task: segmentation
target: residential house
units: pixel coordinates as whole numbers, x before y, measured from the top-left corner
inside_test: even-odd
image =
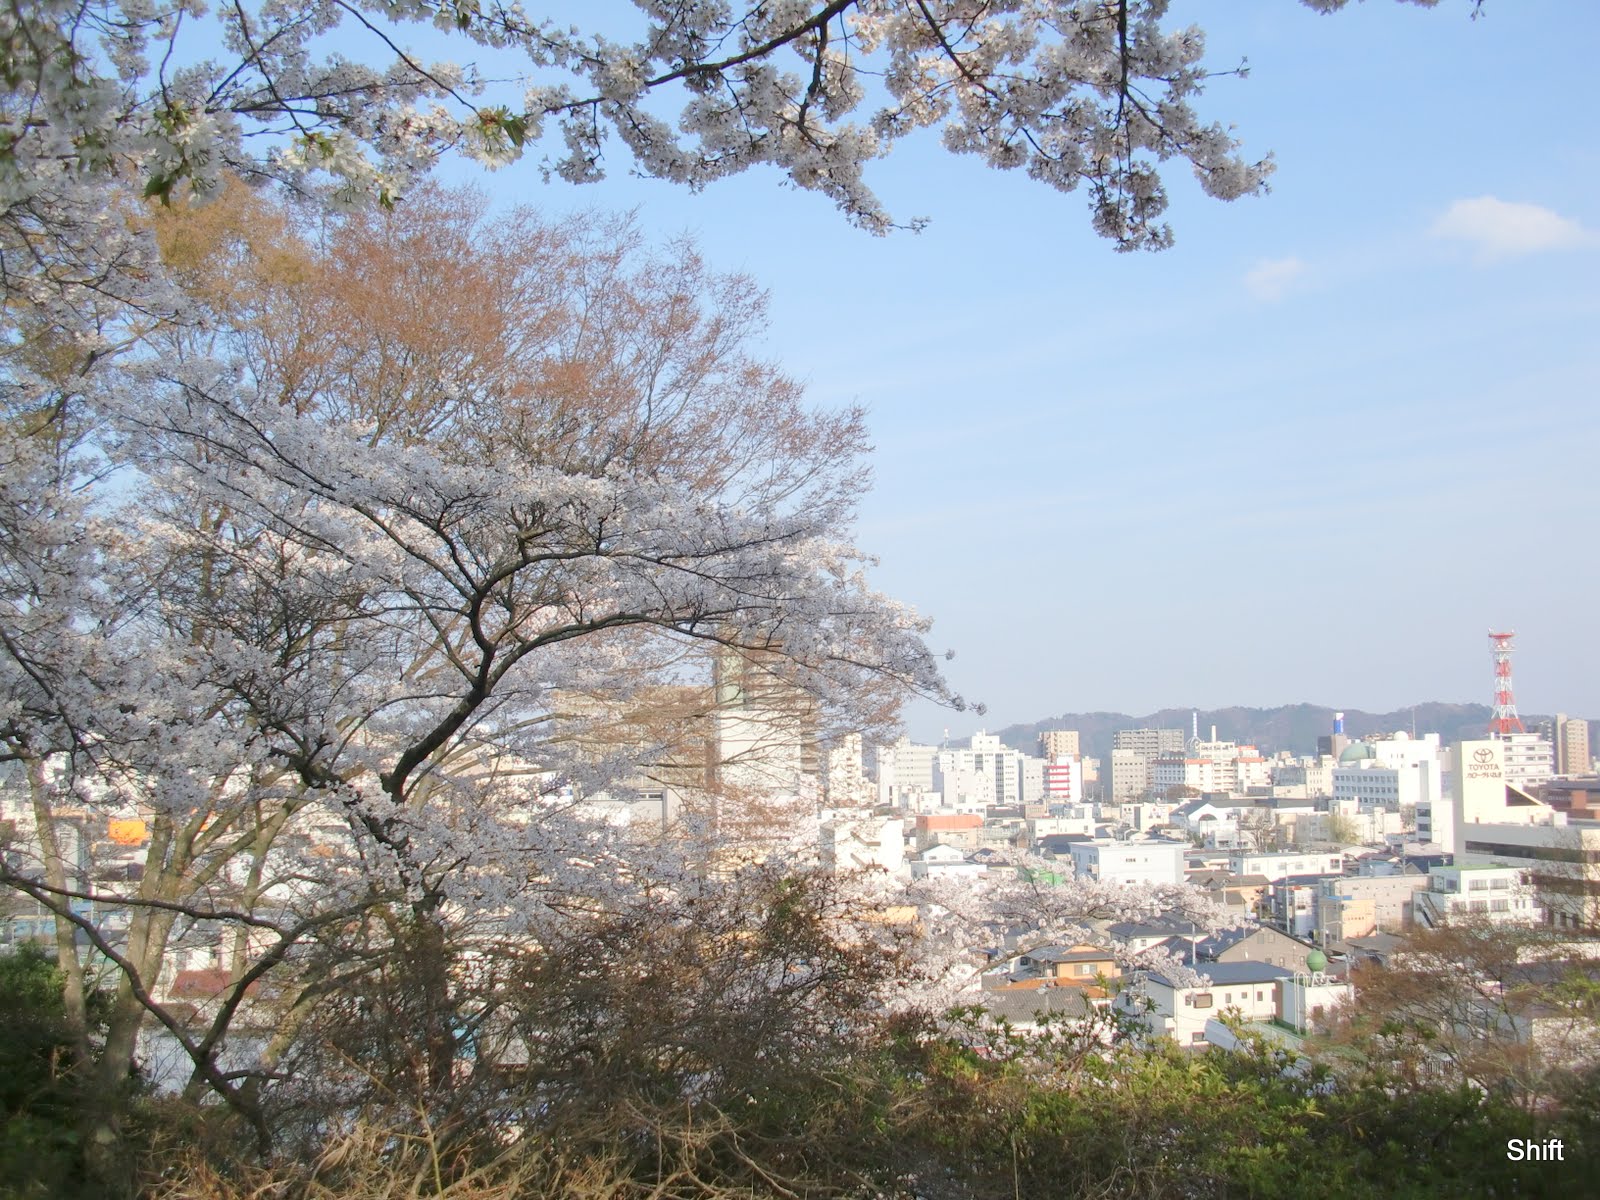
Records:
[[[1269,926],[1259,925],[1244,925],[1230,929],[1223,930],[1199,940],[1194,946],[1199,969],[1208,970],[1207,962],[1226,964],[1259,962],[1302,973],[1308,969],[1308,956],[1315,952],[1315,947]]]
[[[1278,1013],[1278,982],[1291,974],[1287,968],[1262,962],[1210,963],[1201,967],[1202,982],[1176,981],[1160,971],[1141,972],[1136,982],[1118,995],[1116,1005],[1123,1014],[1144,1026],[1148,1037],[1168,1037],[1182,1046],[1205,1045],[1207,1021],[1220,1014],[1231,1012],[1246,1021],[1274,1020]]]
[[[985,1010],[992,1021],[1002,1021],[1018,1032],[1037,1032],[1047,1024],[1052,1028],[1083,1027],[1092,1023],[1098,1011],[1108,1005],[1108,1001],[1097,999],[1078,988],[1054,987],[986,991],[976,1003]]]
[[[956,846],[934,845],[908,858],[911,878],[953,877],[965,877],[982,876],[989,868],[983,863],[970,861],[966,852]]]

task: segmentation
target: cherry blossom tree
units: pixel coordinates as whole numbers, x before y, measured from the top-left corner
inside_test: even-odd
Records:
[[[711,694],[712,662],[729,655],[755,662],[816,739],[893,720],[885,693],[913,691],[952,702],[915,614],[870,590],[847,531],[862,483],[860,414],[809,411],[792,383],[745,349],[763,303],[747,281],[713,275],[683,245],[652,255],[622,226],[591,222],[547,229],[523,213],[489,224],[479,203],[438,193],[301,234],[288,214],[241,188],[201,210],[208,231],[173,216],[155,239],[188,309],[88,372],[47,337],[23,342],[11,359],[0,568],[5,607],[0,675],[7,799],[26,797],[37,849],[2,879],[56,915],[62,969],[76,971],[83,938],[117,974],[105,1042],[80,1065],[93,1079],[85,1145],[106,1164],[117,1160],[120,1115],[141,1029],[157,1024],[190,1061],[191,1090],[216,1093],[270,1143],[262,1092],[308,1016],[395,961],[428,1002],[414,1009],[430,1089],[448,1092],[458,1055],[462,967],[496,943],[550,948],[692,882],[706,867],[675,848],[643,846],[588,814],[583,803],[604,787],[624,788],[672,748],[670,723],[634,719],[666,695]],[[103,829],[109,818],[144,821],[149,837],[131,880],[83,879],[54,838],[64,828]],[[211,946],[217,975],[194,1014],[171,1002],[173,953]],[[275,1026],[267,1045],[242,1062],[230,1036],[241,1013]],[[126,912],[126,930],[108,931],[84,912],[87,903]]]
[[[102,193],[112,183],[161,197],[214,190],[226,173],[327,185],[339,200],[394,203],[440,155],[454,151],[493,167],[538,151],[548,172],[579,183],[601,178],[613,138],[636,170],[695,188],[762,163],[780,169],[794,185],[824,193],[856,224],[881,233],[895,225],[866,182],[867,167],[916,130],[940,128],[946,148],[1002,169],[1020,169],[1060,191],[1087,190],[1094,228],[1124,250],[1169,245],[1162,163],[1186,161],[1207,193],[1225,200],[1263,190],[1272,162],[1244,158],[1227,127],[1200,117],[1194,105],[1211,75],[1200,29],[1168,27],[1168,0],[799,0],[742,4],[641,0],[637,35],[625,41],[534,17],[502,0],[313,0],[208,6],[199,0],[24,0],[0,13],[6,85],[0,119],[0,246],[7,287],[43,301],[65,288],[79,308],[91,301],[161,303],[134,286],[148,267],[147,248],[124,236]],[[431,61],[434,48],[482,60],[481,68]],[[1322,13],[1342,8],[1348,0],[1301,0]]]
[[[1125,250],[1167,245],[1161,164],[1183,159],[1220,199],[1260,191],[1269,171],[1193,108],[1208,73],[1199,31],[1166,29],[1166,0],[643,3],[639,37],[623,42],[533,19],[510,3],[319,0],[207,6],[194,0],[22,0],[0,12],[0,269],[6,307],[0,381],[0,767],[33,836],[33,862],[6,861],[4,882],[54,914],[78,1066],[87,1079],[86,1153],[110,1171],[141,1031],[154,1022],[183,1050],[193,1078],[270,1140],[262,1099],[310,1014],[401,961],[426,1001],[413,1012],[433,1093],[451,1083],[467,964],[498,940],[570,948],[594,925],[693,894],[706,864],[639,845],[584,814],[580,800],[669,758],[681,735],[658,715],[719,654],[760,666],[814,731],[881,728],[906,690],[951,701],[915,615],[870,589],[849,532],[864,447],[858,414],[813,414],[787,379],[743,348],[762,311],[748,282],[716,276],[681,245],[651,257],[623,226],[547,229],[522,216],[496,228],[416,184],[449,151],[495,166],[539,148],[554,175],[597,180],[613,138],[638,170],[693,186],[769,164],[876,233],[895,225],[865,183],[868,164],[914,130],[941,127],[948,148],[1089,196],[1095,228]],[[137,869],[115,886],[80,877],[72,848],[114,816],[142,819],[149,834]],[[228,209],[230,179],[271,180],[363,211],[320,228],[281,209]],[[188,1015],[159,996],[172,949],[208,941],[225,946],[219,987]],[[79,939],[116,972],[102,1043],[88,1042]],[[250,1007],[274,1015],[274,1035],[249,1064],[229,1056],[235,1019]],[[481,71],[432,62],[408,48],[420,32],[484,59]],[[109,902],[130,914],[125,931],[107,933],[84,908]],[[147,200],[167,203],[184,219],[163,232],[146,219]],[[210,248],[183,241],[211,220]],[[926,902],[934,926],[957,907]]]

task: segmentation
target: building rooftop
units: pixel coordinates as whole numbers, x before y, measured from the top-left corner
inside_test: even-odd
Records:
[[[1070,947],[1062,945],[1052,945],[1038,948],[1027,952],[1021,956],[1040,962],[1090,962],[1114,959],[1112,952],[1094,947],[1081,945]]]
[[[1290,968],[1257,961],[1230,963],[1207,963],[1197,969],[1215,985],[1267,982],[1291,976],[1293,972]]]
[[[1469,871],[1504,871],[1521,869],[1516,867],[1498,864],[1459,864],[1452,866],[1441,866],[1433,869],[1438,870],[1452,870],[1460,872]]]
[[[1150,922],[1120,922],[1111,924],[1108,929],[1111,935],[1124,940],[1136,938],[1155,937],[1162,938],[1174,936],[1199,936],[1202,931],[1195,922],[1175,919],[1171,920]]]
[[[1235,963],[1208,963],[1197,969],[1212,987],[1260,983],[1274,983],[1278,980],[1292,976],[1293,972],[1290,968],[1254,961]],[[1172,981],[1160,971],[1149,971],[1149,977],[1171,987],[1175,987]]]
[[[1309,950],[1314,948],[1279,930],[1267,925],[1251,924],[1224,929],[1198,941],[1194,947],[1201,958],[1211,958],[1256,935],[1264,932],[1270,936],[1275,936]]]
[[[1017,1023],[1032,1021],[1041,1015],[1059,1015],[1086,1017],[1094,1011],[1094,1004],[1080,989],[1067,987],[1051,987],[1047,988],[1006,990],[985,993],[979,1003],[992,1017]]]

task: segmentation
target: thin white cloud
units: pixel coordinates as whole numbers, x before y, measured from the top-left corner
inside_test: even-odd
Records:
[[[1600,244],[1600,236],[1577,222],[1539,205],[1504,201],[1492,196],[1455,201],[1435,222],[1429,232],[1434,237],[1464,242],[1472,246],[1486,259],[1505,258],[1553,250],[1590,248]]]
[[[1244,280],[1247,289],[1258,299],[1271,302],[1281,300],[1307,273],[1307,265],[1296,256],[1278,259],[1262,260],[1246,273]]]

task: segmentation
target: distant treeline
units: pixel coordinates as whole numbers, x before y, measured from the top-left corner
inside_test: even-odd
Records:
[[[1428,702],[1385,713],[1302,704],[1265,708],[1234,707],[1197,711],[1201,737],[1209,737],[1213,724],[1220,739],[1252,744],[1269,754],[1285,749],[1297,755],[1315,753],[1317,738],[1332,732],[1335,711],[1345,712],[1345,732],[1352,737],[1394,732],[1439,733],[1444,744],[1486,735],[1491,712],[1487,705]],[[1187,734],[1192,730],[1196,709],[1168,708],[1143,716],[1106,712],[1066,713],[1030,724],[1011,725],[997,731],[1003,743],[1024,751],[1035,750],[1040,732],[1053,729],[1077,729],[1080,733],[1083,753],[1100,758],[1110,754],[1115,731],[1140,728],[1180,728]],[[1531,730],[1552,719],[1550,715],[1523,715],[1524,724]]]

